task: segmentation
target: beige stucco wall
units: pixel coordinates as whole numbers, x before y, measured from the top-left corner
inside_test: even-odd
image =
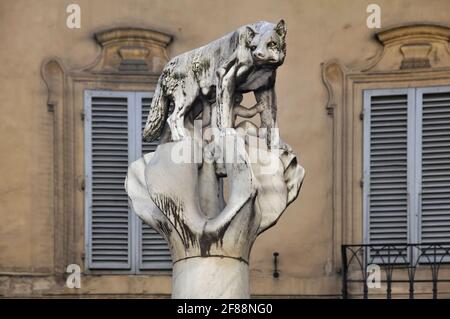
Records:
[[[288,26],[288,45],[286,62],[278,71],[277,88],[281,135],[300,155],[300,161],[307,173],[300,197],[287,211],[276,226],[261,236],[254,246],[251,259],[252,273],[252,293],[258,295],[338,295],[340,287],[339,277],[332,263],[333,249],[338,249],[333,242],[332,195],[332,120],[325,110],[327,93],[322,83],[320,63],[336,58],[346,64],[361,62],[374,55],[379,47],[373,36],[374,31],[366,27],[366,6],[374,1],[328,0],[284,0],[280,1],[256,0],[249,1],[229,0],[212,1],[198,0],[85,0],[69,1],[47,0],[43,1],[5,0],[0,2],[0,38],[3,46],[0,52],[0,137],[0,294],[11,295],[74,293],[64,288],[64,280],[52,277],[53,263],[53,115],[46,110],[47,90],[40,74],[40,68],[44,59],[54,56],[60,58],[68,68],[82,67],[94,60],[100,49],[91,36],[94,32],[119,26],[132,26],[159,30],[175,37],[168,49],[171,56],[202,45],[244,24],[260,20],[277,21],[284,17]],[[170,276],[91,276],[84,279],[82,288],[77,294],[119,294],[142,295],[148,293],[163,295],[170,293]],[[425,5],[420,0],[385,1],[377,0],[382,10],[382,26],[419,21],[449,23],[450,2],[445,0],[428,0]],[[81,29],[66,28],[66,6],[71,2],[81,5]],[[274,250],[279,252],[280,279],[272,278]]]

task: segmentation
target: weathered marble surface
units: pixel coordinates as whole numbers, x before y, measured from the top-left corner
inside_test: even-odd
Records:
[[[159,80],[143,136],[152,140],[163,134],[155,152],[147,154],[130,165],[125,186],[135,212],[145,222],[162,234],[168,241],[174,264],[172,298],[250,298],[249,271],[249,258],[252,246],[258,235],[275,224],[288,205],[297,198],[304,176],[304,171],[290,147],[279,140],[276,128],[276,98],[274,89],[276,69],[283,63],[286,50],[285,38],[286,26],[282,19],[278,24],[260,22],[245,26],[210,44],[179,56],[169,62]],[[241,105],[243,93],[253,92],[258,103],[249,109]],[[260,128],[246,120],[236,125],[236,117],[250,118],[260,114]],[[169,100],[174,102],[174,111],[169,116]],[[198,126],[193,120],[199,118],[205,121]],[[212,128],[212,135],[205,134]]]
[[[246,262],[235,259],[224,257],[197,257],[182,260],[174,264],[172,284],[172,298],[179,299],[191,299],[195,298],[216,299],[247,299],[250,295],[250,289],[249,266]]]
[[[229,186],[229,195],[226,205],[222,197],[222,187],[212,163],[179,163],[173,159],[173,150],[198,148],[198,152],[202,152],[199,143],[187,137],[181,141],[168,143],[159,146],[155,152],[147,154],[130,166],[125,186],[132,202],[134,211],[148,224],[163,234],[170,244],[174,264],[173,297],[187,296],[193,298],[231,296],[220,287],[232,284],[221,282],[236,275],[223,273],[219,276],[213,276],[218,270],[209,269],[210,265],[222,264],[220,272],[229,267],[229,272],[235,272],[237,268],[242,270],[242,279],[248,280],[248,264],[251,247],[259,234],[275,224],[287,206],[297,197],[304,175],[304,169],[298,164],[294,154],[285,150],[277,154],[276,150],[259,150],[258,158],[250,158],[248,154],[256,154],[244,142],[238,134],[222,137],[228,140],[228,145],[233,141],[242,148],[238,160],[225,165]],[[189,271],[180,265],[190,268],[195,264],[196,270],[210,275],[215,280],[209,281],[209,290],[203,292],[197,285],[205,285],[188,276]],[[248,297],[248,284],[235,283],[246,292],[233,297]],[[191,289],[185,292],[177,279],[189,284],[185,289]],[[226,150],[222,150],[222,156],[226,157]],[[203,152],[209,152],[208,148],[204,147]],[[197,268],[206,267],[202,271]],[[211,258],[215,261],[205,261]]]
[[[259,113],[262,128],[268,128],[267,144],[271,146],[271,128],[276,128],[276,96],[275,91],[276,69],[283,64],[286,54],[286,36],[287,30],[285,22],[282,20],[275,24],[263,21],[244,26],[206,45],[175,57],[167,63],[158,82],[144,131],[144,138],[150,141],[156,140],[162,133],[162,141],[172,140],[178,141],[191,133],[185,127],[185,119],[190,115],[194,117],[206,109],[211,113],[208,117],[212,126],[220,129],[234,127],[233,112],[238,97],[243,93],[252,92],[261,109]],[[173,104],[173,112],[169,112],[171,100]]]

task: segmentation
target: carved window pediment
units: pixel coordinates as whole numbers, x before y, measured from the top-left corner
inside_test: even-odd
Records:
[[[166,48],[171,41],[171,36],[155,31],[136,28],[117,28],[115,29],[99,32],[95,34],[95,39],[102,49],[100,55],[92,66],[87,67],[84,71],[104,73],[160,73],[168,60]]]
[[[363,62],[361,66],[348,67],[349,71],[358,72],[392,72],[404,70],[439,68],[450,67],[450,52],[449,48],[450,32],[450,27],[437,24],[406,24],[383,29],[375,33],[374,37],[382,46],[378,52],[371,58],[367,61]]]
[[[367,70],[374,71],[381,71],[428,68],[446,67],[450,67],[450,54],[448,45],[450,37],[450,28],[446,26],[434,24],[412,24],[408,25],[403,25],[387,28],[376,33],[376,38],[384,46],[378,57],[373,62],[375,63]]]

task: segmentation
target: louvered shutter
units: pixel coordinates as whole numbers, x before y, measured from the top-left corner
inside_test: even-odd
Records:
[[[450,244],[450,88],[446,87],[440,88],[430,88],[418,89],[417,97],[418,111],[418,133],[421,143],[419,161],[421,161],[419,179],[421,195],[419,193],[420,205],[420,241],[425,244],[430,243],[446,243]]]
[[[171,269],[172,265],[169,248],[162,236],[141,221],[131,210],[124,187],[124,182],[129,164],[139,158],[144,153],[156,150],[157,143],[147,143],[142,141],[142,132],[151,103],[151,95],[147,93],[99,91],[93,91],[87,90],[85,94],[85,127],[86,205],[87,263],[89,269],[105,269],[135,272],[140,270],[161,269]]]
[[[153,229],[139,220],[139,224],[141,236],[139,248],[140,258],[140,264],[139,266],[141,270],[160,269],[171,269],[172,265],[170,251],[166,240],[158,233]],[[140,119],[141,131],[145,126],[148,114],[150,109],[151,99],[148,94],[137,94],[137,100],[141,107],[141,117]],[[148,142],[142,141],[142,154],[153,152],[156,148],[159,142]]]
[[[408,103],[412,99],[407,90],[376,90],[374,91],[365,91],[364,106],[364,193],[365,243],[378,245],[370,251],[371,255],[378,263],[387,262],[404,262],[404,258],[387,258],[388,254],[400,255],[406,259],[407,249],[400,248],[396,250],[380,249],[387,244],[406,244],[408,240],[408,153]]]
[[[86,181],[86,198],[88,247],[88,266],[92,269],[131,269],[131,217],[128,205],[128,198],[123,186],[129,162],[129,145],[130,129],[128,124],[130,97],[125,94],[108,92],[87,91],[85,105],[85,149]]]

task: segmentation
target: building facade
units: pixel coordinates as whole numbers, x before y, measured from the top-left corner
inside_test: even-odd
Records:
[[[299,197],[287,210],[277,224],[257,240],[251,255],[251,288],[253,297],[307,297],[416,296],[421,297],[450,296],[450,284],[440,280],[450,277],[449,259],[450,228],[450,26],[448,1],[431,0],[424,5],[418,0],[376,1],[381,13],[381,28],[371,28],[367,21],[371,13],[366,11],[372,1],[292,0],[274,1],[132,0],[46,1],[4,1],[0,4],[2,51],[0,102],[0,169],[2,180],[0,195],[0,297],[169,297],[171,287],[171,257],[163,239],[131,213],[123,184],[128,164],[158,145],[142,142],[141,133],[159,74],[170,57],[201,46],[243,25],[262,20],[276,22],[283,17],[288,25],[286,60],[277,73],[278,117],[281,136],[297,153],[306,175]],[[82,287],[73,289],[67,286],[67,266],[80,265]],[[368,264],[381,266],[381,288],[367,287]],[[71,27],[71,4],[78,4],[80,27]],[[400,275],[390,282],[389,271],[394,270]],[[253,98],[246,96],[243,103],[250,106]],[[354,261],[362,261],[363,276]],[[412,264],[416,274],[407,273]]]

